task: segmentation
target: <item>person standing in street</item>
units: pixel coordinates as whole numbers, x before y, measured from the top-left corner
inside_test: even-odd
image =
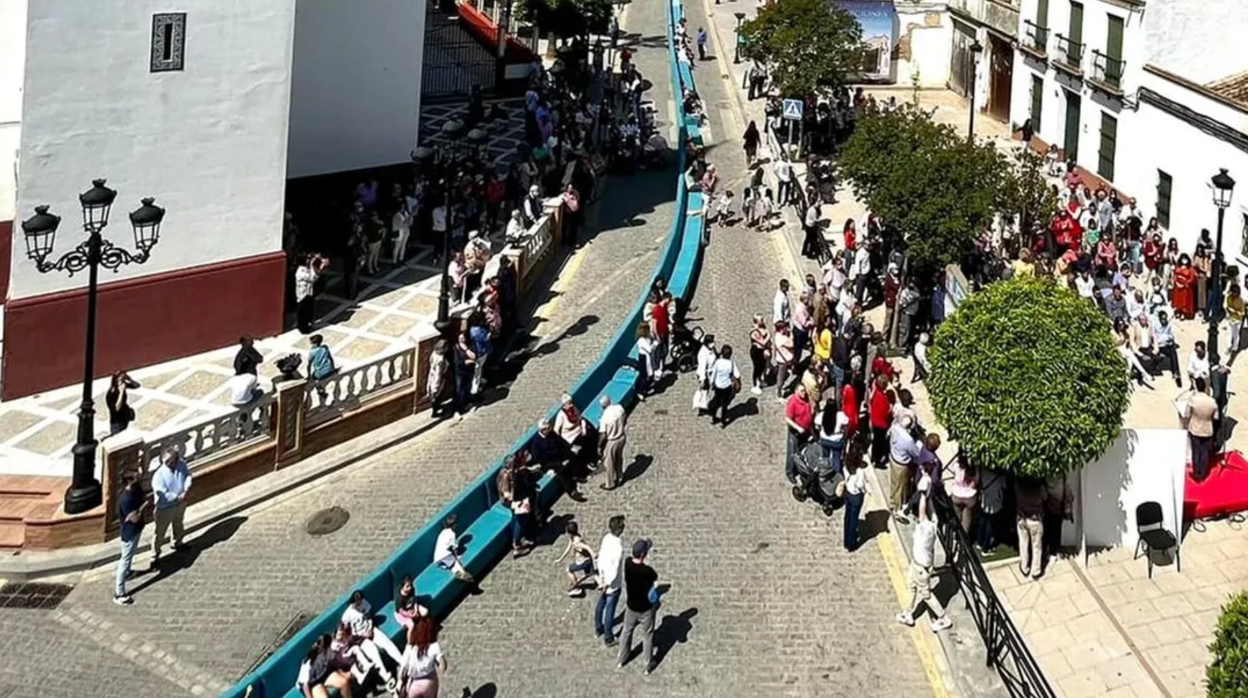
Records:
[[[614,632],[616,610],[622,586],[621,568],[623,560],[623,544],[620,537],[625,529],[625,518],[617,514],[609,520],[607,533],[603,536],[598,549],[598,555],[595,566],[598,572],[598,597],[594,612],[594,624],[596,637],[602,638],[606,646],[610,647],[616,643]]]
[[[914,529],[909,579],[909,585],[912,597],[908,609],[897,615],[897,622],[907,626],[914,626],[919,608],[925,604],[932,617],[931,628],[934,634],[950,628],[952,624],[939,600],[934,597],[931,588],[931,575],[934,564],[937,528],[929,510],[928,498],[924,495],[919,502],[918,519]]]
[[[1043,552],[1043,526],[1044,504],[1046,494],[1043,481],[1027,478],[1019,478],[1016,484],[1016,506],[1019,561],[1019,572],[1022,578],[1030,576],[1038,580],[1042,575],[1044,567]]]
[[[161,556],[161,550],[167,530],[172,526],[173,544],[175,552],[185,548],[183,537],[184,531],[183,527],[187,495],[192,485],[192,477],[187,465],[176,448],[171,446],[164,450],[162,467],[152,474],[151,483],[155,507],[155,535],[152,564],[158,564]]]
[[[890,494],[890,503],[895,519],[904,523],[906,519],[904,507],[910,496],[910,489],[914,481],[919,459],[923,451],[923,447],[913,435],[914,417],[905,414],[887,429]]]
[[[785,477],[791,484],[796,482],[796,468],[795,457],[812,438],[814,421],[814,406],[807,394],[805,386],[799,383],[788,400],[785,411],[786,432]]]
[[[699,55],[699,59],[704,61],[707,60],[706,47],[708,40],[708,34],[704,27],[699,27],[696,36],[697,47]]]
[[[295,271],[295,292],[297,323],[298,330],[303,334],[309,334],[313,331],[314,319],[314,289],[315,283],[325,265],[323,260],[318,255],[306,255],[302,262]]]
[[[130,470],[125,473],[123,480],[124,486],[117,499],[117,514],[120,525],[121,554],[117,565],[113,601],[119,605],[130,605],[134,600],[126,590],[126,584],[132,573],[133,558],[137,550],[144,524],[143,518],[144,512],[150,504],[150,500],[145,499],[140,482],[140,474],[138,470]]]
[[[1214,426],[1219,416],[1219,410],[1216,400],[1207,393],[1207,380],[1201,376],[1193,380],[1194,391],[1188,399],[1187,414],[1187,431],[1191,453],[1192,477],[1197,482],[1202,482],[1208,474],[1213,445],[1215,430]]]
[[[656,613],[659,603],[656,572],[645,562],[651,547],[649,539],[639,539],[633,545],[631,558],[624,562],[623,571],[627,597],[618,658],[619,667],[623,667],[630,659],[634,629],[641,632],[642,656],[646,663],[645,674],[649,675],[656,667],[653,650],[653,637]]]
[[[860,449],[850,449],[843,460],[845,479],[845,509],[843,529],[844,533],[843,543],[846,551],[852,552],[856,550],[860,544],[859,535],[859,519],[865,499],[866,487],[865,470]]]
[[[708,381],[712,394],[709,406],[712,424],[720,423],[721,428],[726,428],[729,422],[728,413],[728,408],[733,398],[741,388],[741,375],[738,367],[732,358],[733,352],[731,345],[725,344],[720,350],[718,357],[712,362],[708,372]]]
[[[609,396],[604,395],[599,399],[602,411],[599,423],[599,437],[598,444],[599,456],[606,474],[606,482],[601,487],[605,490],[613,490],[623,483],[623,455],[627,439],[626,430],[626,411],[622,405],[614,404]]]

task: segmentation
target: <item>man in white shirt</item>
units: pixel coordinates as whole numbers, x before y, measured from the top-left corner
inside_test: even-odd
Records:
[[[1167,367],[1172,373],[1177,387],[1182,387],[1181,373],[1177,356],[1177,347],[1174,336],[1173,328],[1170,324],[1168,314],[1164,311],[1158,311],[1157,316],[1157,321],[1153,328],[1153,337],[1157,353],[1166,359]]]
[[[612,490],[622,484],[623,455],[626,442],[626,413],[623,406],[612,402],[611,398],[604,395],[599,399],[602,412],[599,422],[599,456],[606,474],[606,482],[600,487],[605,490]]]
[[[779,282],[779,287],[773,299],[773,324],[782,321],[788,323],[791,319],[791,312],[789,296],[789,283],[787,279],[781,279]]]
[[[923,496],[920,500],[915,528],[913,532],[913,541],[909,580],[912,599],[908,609],[897,615],[897,622],[907,626],[913,626],[916,620],[915,616],[921,606],[925,604],[932,617],[931,628],[933,632],[940,632],[949,628],[952,624],[939,600],[931,592],[931,574],[934,564],[935,546],[937,535],[936,522],[932,519],[927,496]]]
[[[247,438],[251,422],[251,407],[264,393],[255,374],[249,373],[239,373],[226,382],[231,406],[235,409],[240,411],[239,430],[237,437],[242,438]]]
[[[867,299],[867,288],[871,270],[870,253],[865,242],[858,242],[850,272],[850,276],[855,282],[855,297],[859,303],[865,304]]]
[[[793,194],[793,172],[791,164],[782,157],[776,159],[774,166],[774,173],[778,182],[777,189],[777,203],[783,206],[787,204],[791,201]]]
[[[616,644],[614,627],[616,610],[622,586],[623,543],[620,537],[625,529],[625,521],[623,516],[618,515],[611,518],[608,526],[609,532],[603,536],[596,561],[599,594],[594,613],[595,636],[603,639],[607,647]]]
[[[1206,345],[1204,341],[1197,341],[1194,345],[1193,351],[1189,356],[1189,360],[1187,370],[1188,377],[1194,382],[1199,378],[1207,382],[1210,374],[1210,363],[1208,354],[1206,350]]]

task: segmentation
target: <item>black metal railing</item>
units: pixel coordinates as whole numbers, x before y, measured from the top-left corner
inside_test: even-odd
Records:
[[[1109,55],[1098,50],[1093,50],[1092,79],[1116,90],[1121,89],[1125,66],[1125,62],[1118,58]]]
[[[1085,45],[1061,34],[1055,34],[1056,40],[1055,53],[1056,55],[1055,60],[1071,69],[1082,72],[1082,62]]]
[[[968,608],[985,644],[988,664],[996,669],[1009,695],[1013,698],[1056,698],[1056,695],[997,596],[984,568],[960,525],[959,518],[947,494],[938,488],[933,494],[932,502],[937,519],[939,537],[944,548],[948,567],[955,575]]]
[[[1026,25],[1024,47],[1032,51],[1042,55],[1047,54],[1047,49],[1049,38],[1050,30],[1046,27],[1041,26],[1027,19],[1024,23]]]

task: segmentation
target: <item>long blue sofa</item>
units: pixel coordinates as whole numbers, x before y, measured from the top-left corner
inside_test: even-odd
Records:
[[[436,617],[444,618],[465,595],[467,586],[432,563],[434,543],[446,517],[455,513],[461,526],[462,560],[468,570],[479,577],[504,556],[509,548],[510,510],[499,502],[494,482],[506,456],[498,459],[353,589],[360,589],[383,621],[379,628],[401,645],[401,628],[394,617],[394,595],[404,575],[415,575],[418,598]],[[686,303],[693,292],[701,263],[704,216],[690,214],[705,208],[701,193],[686,191],[684,143],[702,141],[696,121],[680,115],[681,127],[679,131],[676,205],[671,227],[650,280],[663,278],[674,297]],[[605,394],[614,402],[631,408],[636,398],[636,364],[635,331],[643,316],[649,284],[595,363],[587,369],[568,392],[588,420],[597,427],[601,414],[599,398]],[[334,630],[348,602],[349,591],[329,606],[260,665],[223,695],[227,698],[298,698],[295,684],[301,662],[316,637]],[[673,24],[683,13],[679,0],[671,0],[668,19],[668,43],[675,104],[681,104],[682,86],[694,87],[689,67],[675,59]],[[547,506],[562,494],[557,481],[549,473],[539,481],[539,500]],[[528,443],[535,429],[529,429],[507,451],[508,456]],[[558,407],[552,407],[549,414],[552,419]]]

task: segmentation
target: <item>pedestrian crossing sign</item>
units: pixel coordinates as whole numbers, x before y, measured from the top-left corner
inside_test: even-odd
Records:
[[[787,120],[801,120],[803,115],[803,101],[796,99],[783,99],[783,118]]]

